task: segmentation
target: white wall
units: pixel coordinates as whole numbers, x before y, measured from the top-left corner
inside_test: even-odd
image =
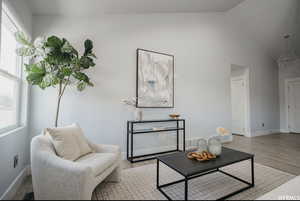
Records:
[[[243,67],[235,65],[234,63],[231,67],[231,77],[234,78],[238,77],[242,77],[246,75],[246,71],[247,69]]]
[[[279,132],[279,103],[278,80],[278,70],[277,63],[272,59],[267,59],[270,57],[270,53],[264,45],[257,40],[257,37],[246,29],[247,22],[241,20],[241,16],[243,17],[247,16],[248,22],[257,22],[256,18],[265,16],[259,12],[255,15],[248,15],[249,9],[254,11],[260,4],[256,0],[256,8],[250,0],[248,0],[243,2],[233,9],[226,13],[227,21],[227,25],[229,25],[230,33],[229,47],[233,47],[228,50],[227,54],[230,54],[231,62],[234,64],[245,67],[250,69],[250,113],[251,135],[256,136],[278,132]],[[247,7],[250,2],[251,7]]]
[[[0,192],[0,199],[3,195],[5,199],[11,199],[10,197],[5,197],[9,195],[4,193],[8,190],[8,188],[16,178],[28,164],[29,156],[29,140],[27,126],[26,126],[2,136],[0,136]],[[29,10],[24,1],[12,0],[5,0],[9,9],[20,27],[27,32],[27,34],[31,35],[31,14]],[[15,170],[13,167],[13,159],[15,155],[19,155],[19,165]],[[24,104],[21,106],[25,107],[28,101],[24,100]],[[0,5],[2,5],[2,0],[0,0]],[[24,111],[24,115],[28,112]]]
[[[283,63],[279,65],[279,79],[280,107],[280,121],[281,131],[284,132],[288,132],[287,113],[287,106],[285,94],[286,94],[285,87],[285,80],[295,78],[300,78],[300,61],[298,58],[298,60],[291,62],[287,63]]]
[[[56,34],[67,38],[78,48],[82,48],[83,39],[90,38],[95,42],[95,51],[99,57],[96,68],[89,72],[96,86],[81,93],[74,90],[68,90],[63,100],[61,114],[60,125],[65,125],[74,122],[80,123],[89,138],[97,143],[109,143],[121,145],[125,151],[126,130],[125,126],[127,120],[132,119],[132,113],[120,103],[121,99],[135,95],[136,65],[136,48],[143,48],[163,52],[175,55],[175,68],[176,74],[175,89],[176,111],[182,114],[187,120],[187,128],[188,138],[207,137],[214,135],[216,128],[220,126],[231,128],[230,87],[231,64],[238,64],[249,67],[251,71],[252,113],[252,125],[253,131],[264,129],[260,126],[263,121],[269,129],[279,128],[279,121],[277,117],[278,105],[277,97],[278,93],[278,74],[275,63],[268,57],[250,40],[241,33],[239,29],[229,25],[224,14],[151,14],[147,15],[109,15],[90,18],[75,18],[44,16],[35,16],[34,21],[34,36]],[[53,125],[57,91],[50,89],[44,91],[34,87],[32,91],[31,135],[38,135],[42,129]],[[164,109],[149,109],[144,111],[147,119],[156,118],[165,118],[174,110]],[[145,138],[147,143],[150,147],[155,145],[155,141]]]

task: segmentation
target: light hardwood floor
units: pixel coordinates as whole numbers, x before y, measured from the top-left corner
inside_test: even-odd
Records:
[[[300,175],[300,134],[273,134],[275,135],[270,135],[252,138],[248,138],[239,136],[234,136],[234,142],[224,145],[227,147],[242,151],[255,154],[255,161],[260,164],[284,171],[294,175]]]
[[[234,136],[233,142],[224,145],[229,148],[231,148],[242,151],[255,154],[255,162],[260,164],[278,169],[282,171],[287,172],[294,175],[300,175],[300,134],[273,134],[275,135],[261,136],[263,137],[248,138],[240,136]],[[24,195],[29,192],[32,192],[32,186],[31,179],[32,178],[28,177],[20,188],[17,194],[14,199],[17,200],[23,199]],[[123,169],[127,169],[155,163],[155,161],[151,161],[134,164],[130,164],[127,160],[122,162]]]

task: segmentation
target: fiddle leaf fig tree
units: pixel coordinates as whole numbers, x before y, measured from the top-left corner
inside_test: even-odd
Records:
[[[58,92],[57,107],[55,121],[55,127],[57,127],[61,101],[67,87],[72,84],[76,84],[78,91],[83,91],[88,86],[94,86],[89,77],[85,72],[90,68],[95,66],[94,60],[96,56],[93,52],[93,42],[89,39],[84,42],[84,51],[82,55],[64,38],[60,38],[56,36],[52,36],[47,38],[40,37],[32,42],[27,38],[25,34],[21,32],[18,32],[14,35],[21,46],[16,51],[18,55],[28,58],[30,60],[30,64],[25,64],[25,70],[27,74],[27,81],[32,85],[36,85],[44,90],[49,87],[53,87],[57,88]]]

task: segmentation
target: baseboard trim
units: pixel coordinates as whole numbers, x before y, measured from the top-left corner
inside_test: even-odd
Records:
[[[19,174],[8,188],[5,193],[1,196],[0,200],[12,200],[16,194],[21,184],[22,184],[24,180],[29,174],[28,174],[30,170],[30,166],[26,166]]]
[[[252,133],[251,137],[256,137],[270,135],[278,133],[282,132],[281,131],[280,129],[269,129],[265,130],[258,130]]]
[[[290,133],[290,131],[285,129],[280,129],[280,133]]]
[[[27,176],[31,176],[32,175],[31,172],[31,165],[28,165],[27,170]]]

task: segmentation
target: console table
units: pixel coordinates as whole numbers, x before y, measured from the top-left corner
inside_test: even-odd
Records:
[[[127,124],[127,160],[132,163],[140,162],[155,159],[158,155],[176,152],[185,152],[186,148],[185,141],[186,137],[185,130],[185,119],[167,119],[165,120],[156,120],[134,121],[128,121]],[[134,156],[134,148],[133,144],[135,134],[136,135],[140,135],[148,133],[160,133],[162,132],[176,132],[176,143],[177,141],[176,149],[157,153],[150,153],[150,154]],[[135,129],[136,125],[144,125],[158,123],[167,123],[169,122],[174,122],[174,127],[168,127],[155,129],[151,128],[143,129]],[[180,150],[179,137],[181,131],[182,133],[182,137],[183,143],[182,150]]]

